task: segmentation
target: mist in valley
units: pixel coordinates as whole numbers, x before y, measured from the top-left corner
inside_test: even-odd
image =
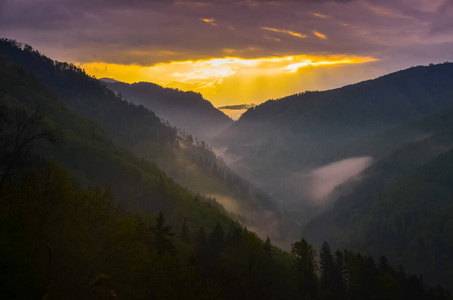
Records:
[[[253,171],[243,160],[241,156],[228,152],[228,147],[222,148],[214,148],[215,153],[234,170],[265,191],[278,202],[282,213],[282,219],[277,221],[280,227],[287,228],[292,236],[286,239],[287,246],[295,242],[300,237],[303,227],[312,219],[330,207],[336,200],[342,196],[344,191],[336,189],[346,183],[353,182],[358,185],[362,178],[361,172],[370,166],[373,162],[373,158],[369,156],[353,157],[343,159],[336,161],[314,168],[307,168],[297,172],[287,172],[280,166],[276,165],[273,173],[258,177],[253,177]],[[263,236],[269,235],[276,239],[282,240],[275,235],[276,231],[266,232],[264,227],[258,231]],[[230,201],[226,201],[227,207]]]
[[[306,293],[318,293],[320,299],[333,299],[325,296],[332,291],[326,281],[327,263],[343,268],[336,280],[343,294],[362,300],[349,289],[349,280],[365,279],[373,283],[374,291],[365,285],[363,294],[388,295],[385,278],[401,287],[411,284],[413,288],[395,291],[405,299],[413,291],[422,296],[429,292],[423,279],[393,268],[383,256],[376,264],[371,256],[388,255],[393,263],[406,265],[410,272],[424,274],[428,284],[449,284],[450,272],[442,263],[431,269],[426,263],[414,264],[422,257],[449,259],[450,207],[453,158],[452,109],[433,114],[417,110],[426,106],[444,107],[450,86],[444,81],[435,80],[437,89],[445,89],[428,104],[418,103],[410,113],[400,109],[389,119],[386,115],[395,108],[383,103],[371,126],[361,126],[365,121],[361,113],[354,113],[348,118],[341,116],[353,106],[348,101],[351,87],[337,91],[303,93],[254,107],[234,122],[197,94],[145,84],[146,97],[132,101],[71,65],[50,60],[38,52],[12,41],[0,40],[0,50],[31,73],[25,76],[22,69],[0,62],[0,71],[6,78],[0,85],[7,97],[0,96],[1,151],[0,221],[9,234],[0,236],[7,255],[0,262],[10,268],[5,272],[20,282],[8,286],[8,292],[21,295],[24,282],[35,282],[37,287],[29,292],[41,299],[53,295],[76,294],[87,299],[106,298],[118,294],[144,299],[157,295],[162,299],[203,298],[214,299],[221,293],[227,299],[246,299],[242,295],[255,295],[254,299],[316,299]],[[34,147],[28,147],[27,137],[47,137],[46,131],[64,127],[62,146],[47,145],[39,149],[41,155],[33,155]],[[173,97],[183,101],[186,95],[200,111],[184,114],[185,107],[164,100]],[[26,134],[15,138],[19,142],[24,137],[26,151],[15,152],[9,141],[14,139],[11,130]],[[302,268],[316,284],[311,287],[300,277]],[[23,261],[30,261],[31,276],[23,276]],[[36,104],[42,105],[45,119],[32,112]],[[436,288],[437,299],[449,299],[442,288]],[[74,288],[72,270],[82,275]],[[361,106],[362,112],[369,113],[372,101]],[[52,261],[54,252],[64,264],[59,266]],[[355,269],[373,272],[365,276],[354,274]],[[50,268],[59,276],[55,279],[46,277]],[[446,66],[429,67],[429,71],[445,70]],[[70,292],[59,292],[50,287],[56,285]],[[205,113],[217,120],[213,126]],[[361,96],[366,94],[362,85],[358,84]],[[27,161],[33,161],[34,169],[27,167]],[[152,109],[158,102],[162,111]],[[332,249],[352,249],[333,253]],[[42,278],[49,280],[41,287]]]
[[[360,179],[360,173],[369,166],[370,166],[373,161],[372,157],[355,157],[353,158],[344,159],[310,171],[306,179],[310,182],[308,188],[309,199],[315,206],[326,206],[332,203],[329,203],[334,200],[335,196],[334,194],[335,188],[350,180],[359,181]]]

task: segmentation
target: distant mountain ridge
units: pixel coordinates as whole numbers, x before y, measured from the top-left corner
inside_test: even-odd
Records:
[[[238,110],[247,109],[257,106],[254,104],[241,104],[239,105],[230,105],[218,107],[218,109],[223,109]]]
[[[106,83],[113,83],[120,82],[116,80],[111,78],[100,78],[99,80]]]
[[[419,118],[428,115],[453,104],[450,96],[453,89],[451,84],[453,76],[453,63],[448,63],[426,67],[415,67],[370,80],[332,90],[320,92],[306,92],[276,100],[271,100],[261,104],[247,111],[240,120],[228,129],[224,136],[232,135],[248,127],[243,136],[238,135],[247,141],[252,134],[249,130],[259,130],[259,125],[276,124],[281,127],[286,126],[290,133],[302,134],[308,137],[320,138],[316,136],[322,130],[330,136],[343,132],[346,126],[355,135],[360,135],[361,132],[367,133],[371,130],[378,130],[386,126],[390,126]],[[349,138],[355,138],[351,133]],[[308,130],[302,126],[309,126]],[[267,128],[260,131],[267,132]]]
[[[153,83],[147,82],[141,82],[130,84],[122,82],[103,79],[102,80],[107,86],[129,101],[152,110],[161,118],[168,121],[173,125],[186,131],[201,140],[209,141],[217,134],[223,130],[232,123],[232,120],[222,112],[214,107],[208,100],[203,99],[201,94],[190,91],[185,92],[177,89],[165,88]]]

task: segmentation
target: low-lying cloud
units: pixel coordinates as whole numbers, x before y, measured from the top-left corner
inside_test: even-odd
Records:
[[[368,156],[364,157],[357,157],[341,160],[327,165],[313,170],[309,174],[311,183],[309,187],[309,193],[314,203],[318,205],[326,205],[330,196],[336,187],[349,180],[355,178],[366,168],[371,164],[373,159]]]
[[[230,213],[240,215],[244,213],[240,208],[238,201],[235,199],[224,195],[218,194],[207,194],[206,196],[213,198],[219,203]]]

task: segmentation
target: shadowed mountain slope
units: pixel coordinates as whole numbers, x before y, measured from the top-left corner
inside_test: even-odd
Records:
[[[172,224],[179,225],[186,216],[193,226],[205,226],[212,229],[218,221],[225,226],[229,226],[230,221],[226,214],[210,200],[203,201],[176,183],[154,164],[146,160],[139,158],[129,151],[115,145],[96,122],[80,116],[72,111],[51,91],[40,83],[36,77],[20,68],[10,64],[0,55],[0,66],[2,101],[12,112],[12,120],[22,120],[14,115],[16,107],[25,112],[36,112],[44,117],[43,121],[46,127],[52,130],[57,130],[57,134],[61,142],[55,146],[41,146],[39,151],[69,169],[83,186],[100,186],[109,190],[122,204],[131,210],[155,215],[160,211],[164,212]],[[23,135],[29,134],[25,129]]]
[[[121,96],[138,105],[142,105],[156,113],[161,118],[168,121],[173,125],[186,131],[201,140],[209,141],[217,134],[228,126],[233,122],[224,113],[218,110],[208,101],[202,98],[201,94],[192,92],[184,92],[176,89],[164,88],[156,84],[146,82],[142,82],[131,84],[120,82],[108,82],[104,79],[100,79],[110,88]]]
[[[153,112],[142,105],[138,105],[125,101],[119,97],[102,83],[95,79],[86,75],[82,70],[70,64],[56,62],[42,55],[30,46],[3,39],[0,43],[0,52],[10,61],[21,66],[26,70],[33,73],[42,83],[53,91],[69,108],[77,113],[98,123],[113,142],[154,163],[176,181],[195,193],[200,193],[216,199],[220,203],[239,220],[251,228],[263,228],[262,235],[271,234],[278,240],[277,235],[281,230],[280,221],[280,209],[275,201],[267,194],[231,171],[222,160],[218,159],[206,143],[197,140],[187,133],[183,133],[176,128],[158,118]],[[268,218],[263,218],[263,212]]]
[[[410,122],[364,138],[339,151],[336,156],[355,156],[370,155],[374,157],[374,163],[363,171],[359,176],[337,187],[331,196],[333,203],[325,212],[311,220],[304,229],[303,235],[313,244],[320,244],[325,240],[331,241],[335,247],[354,249],[368,254],[383,253],[389,258],[399,264],[406,264],[411,272],[420,272],[431,282],[440,282],[452,288],[453,276],[451,269],[452,261],[448,254],[453,248],[449,222],[453,217],[452,203],[453,193],[451,182],[453,176],[451,172],[453,141],[453,109],[449,108],[420,120]]]
[[[227,147],[226,155],[235,162],[231,166],[238,172],[261,186],[265,186],[279,198],[292,202],[301,202],[299,182],[292,183],[294,177],[305,175],[313,169],[350,157],[347,153],[350,146],[370,136],[399,125],[429,116],[453,105],[453,64],[447,63],[423,67],[416,67],[394,73],[375,79],[323,92],[307,92],[276,100],[271,100],[248,110],[240,119],[226,130],[217,140],[218,144]],[[363,151],[361,155],[374,155]]]
[[[380,252],[396,263],[406,265],[409,271],[422,273],[429,282],[439,282],[451,288],[453,280],[451,269],[453,261],[450,255],[453,248],[453,237],[451,232],[453,215],[453,173],[453,151],[450,150],[426,162],[442,145],[444,150],[453,148],[453,133],[448,136],[436,137],[437,141],[426,141],[410,145],[365,171],[363,182],[343,186],[343,195],[333,207],[313,220],[306,227],[303,234],[316,244],[328,238],[336,247],[353,249],[372,255]]]

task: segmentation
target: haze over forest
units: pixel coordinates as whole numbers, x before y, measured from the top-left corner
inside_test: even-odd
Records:
[[[0,2],[0,293],[10,299],[383,299],[452,299],[453,270],[453,0],[399,0],[395,1],[347,0],[208,0],[135,1],[7,0]]]

